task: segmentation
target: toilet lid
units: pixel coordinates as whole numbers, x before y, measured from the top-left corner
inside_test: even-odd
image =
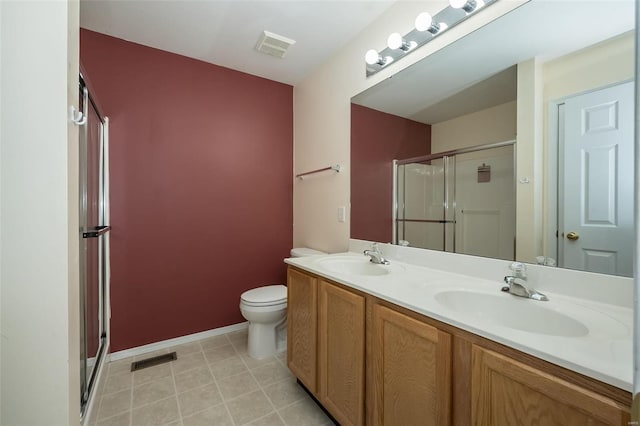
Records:
[[[279,304],[287,301],[287,288],[283,285],[271,285],[261,287],[246,291],[241,296],[241,300],[246,303],[256,306],[265,306]]]

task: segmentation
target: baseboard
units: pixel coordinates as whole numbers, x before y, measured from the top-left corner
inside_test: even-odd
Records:
[[[113,361],[140,355],[171,347],[204,339],[215,336],[245,329],[248,327],[248,321],[240,323],[192,334],[157,342],[137,347],[115,352],[109,354],[110,361]]]

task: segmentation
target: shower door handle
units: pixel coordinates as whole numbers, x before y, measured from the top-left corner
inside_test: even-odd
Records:
[[[110,226],[106,225],[102,226],[96,226],[94,229],[85,231],[82,234],[83,238],[96,238],[103,235],[110,230]]]

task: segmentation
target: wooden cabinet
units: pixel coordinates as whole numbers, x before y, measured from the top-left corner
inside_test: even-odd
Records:
[[[288,288],[287,339],[287,364],[292,373],[313,393],[317,392],[317,285],[318,279],[289,267],[287,275]]]
[[[447,426],[520,426],[541,425],[558,426],[607,425],[626,426],[630,419],[631,394],[627,392],[425,316],[290,267],[288,273],[288,365],[292,372],[322,404],[341,425],[412,426]]]
[[[629,409],[610,399],[508,357],[473,344],[472,351],[472,425],[510,426],[541,425],[558,426],[611,425],[621,426],[627,425],[630,420]]]
[[[318,358],[319,400],[342,426],[357,425],[364,425],[364,362],[365,340],[365,297],[321,280],[319,284],[319,301],[318,320],[319,324],[318,341]]]
[[[371,358],[372,363],[371,370],[374,394],[371,420],[373,425],[433,425],[442,426],[451,424],[451,336],[437,328],[381,305],[373,304],[373,324]]]

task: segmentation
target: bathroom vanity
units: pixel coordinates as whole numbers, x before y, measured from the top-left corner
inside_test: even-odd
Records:
[[[631,309],[550,292],[548,302],[519,298],[500,291],[502,276],[492,281],[393,260],[389,266],[371,264],[361,253],[343,254],[288,260],[288,365],[292,372],[341,425],[531,425],[627,425],[630,419],[631,391]]]

